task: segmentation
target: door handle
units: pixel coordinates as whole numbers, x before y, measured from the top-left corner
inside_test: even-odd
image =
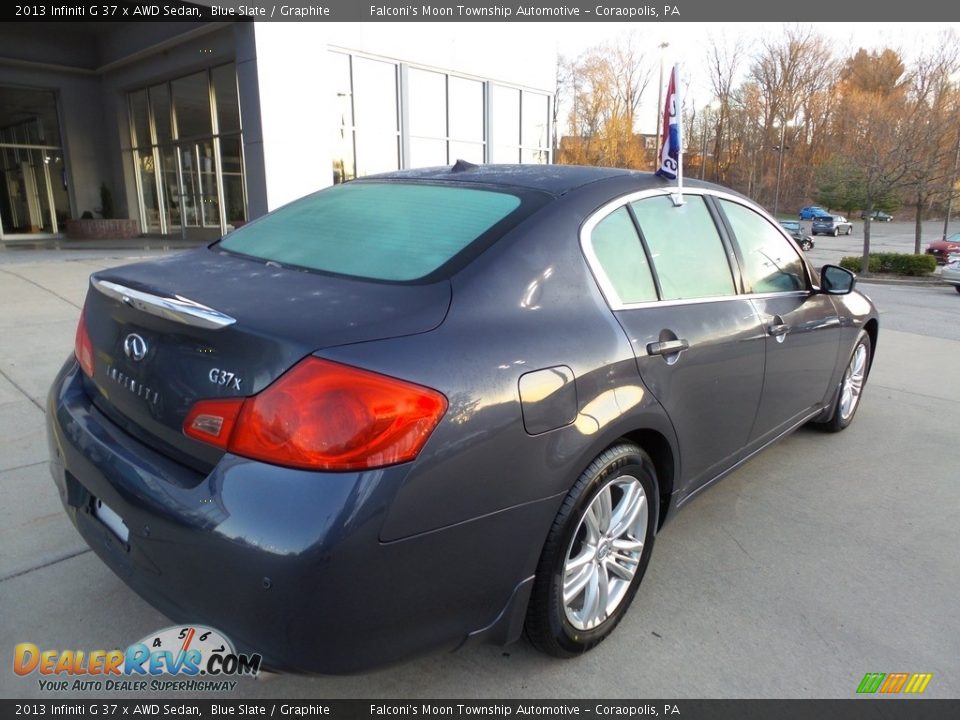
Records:
[[[786,323],[783,320],[778,314],[772,320],[768,326],[768,335],[775,337],[780,341],[782,341],[784,336],[790,331],[790,326]]]
[[[687,340],[683,339],[648,343],[646,347],[648,355],[659,355],[663,356],[675,354],[689,349],[689,344]]]

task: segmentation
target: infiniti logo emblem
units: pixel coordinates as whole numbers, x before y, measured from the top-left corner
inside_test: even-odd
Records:
[[[125,355],[132,360],[137,362],[143,360],[147,353],[148,349],[146,342],[141,336],[135,333],[131,333],[125,338],[123,346]]]

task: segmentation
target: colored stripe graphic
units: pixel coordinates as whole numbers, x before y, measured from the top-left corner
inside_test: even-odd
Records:
[[[908,678],[908,673],[890,673],[879,690],[880,693],[899,693]]]
[[[859,694],[871,694],[875,693],[892,694],[902,693],[918,694],[923,693],[933,677],[933,673],[905,673],[901,672],[888,674],[882,673],[866,673],[855,691]]]
[[[877,692],[885,677],[885,673],[866,673],[857,689],[856,693],[864,693],[871,694]]]
[[[908,693],[923,693],[932,678],[932,673],[914,673],[908,682],[903,692]]]

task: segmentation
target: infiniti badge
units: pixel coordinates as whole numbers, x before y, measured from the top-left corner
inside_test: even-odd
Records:
[[[125,355],[132,360],[137,362],[143,360],[147,353],[148,349],[146,342],[141,336],[135,333],[131,333],[125,338],[123,347]]]

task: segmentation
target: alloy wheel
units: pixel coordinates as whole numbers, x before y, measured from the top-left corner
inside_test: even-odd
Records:
[[[867,358],[867,350],[865,344],[859,343],[844,374],[839,409],[841,419],[847,421],[853,414],[859,401],[863,387],[866,374]]]
[[[648,518],[648,500],[642,484],[636,477],[621,474],[598,492],[582,516],[569,546],[563,568],[562,589],[562,602],[567,621],[575,628],[582,631],[594,629],[613,615],[626,596],[639,565],[647,532]]]

